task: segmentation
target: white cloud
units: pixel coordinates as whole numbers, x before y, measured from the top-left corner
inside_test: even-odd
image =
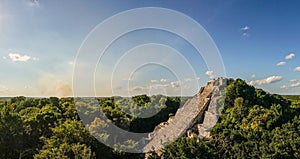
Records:
[[[40,7],[39,1],[37,0],[27,0],[27,5],[30,7]]]
[[[287,59],[292,59],[295,55],[296,54],[292,53],[288,55],[284,58]]]
[[[299,66],[295,68],[294,67],[294,72],[299,72],[300,70],[300,66]]]
[[[299,87],[300,86],[300,82],[296,82],[298,83],[294,83],[289,86],[291,87]]]
[[[9,53],[8,57],[13,61],[15,62],[18,61],[23,62],[27,62],[28,60],[32,60],[36,61],[39,60],[39,59],[35,57],[31,57],[27,55],[21,55],[17,53]],[[7,59],[7,57],[3,56],[3,59]]]
[[[256,75],[254,74],[250,76],[252,77],[250,78],[256,78]]]
[[[210,77],[208,78],[214,78],[214,72],[212,71],[206,71],[206,75]]]
[[[300,82],[295,82],[297,83],[293,83],[289,85],[284,85],[280,87],[283,89],[285,89],[299,87],[300,86]]]
[[[155,80],[151,80],[151,83],[157,83],[159,81]]]
[[[287,63],[282,61],[276,64],[278,66],[282,66],[286,64]]]
[[[5,56],[1,57],[4,59],[7,59],[7,57]]]
[[[279,88],[286,89],[290,87],[287,85],[283,85]]]
[[[149,92],[149,87],[139,86],[136,86],[129,88],[129,92],[132,96],[133,95],[148,94]]]
[[[171,84],[171,87],[176,88],[180,87],[180,82],[178,81],[173,82],[169,83]]]
[[[251,35],[247,32],[251,29],[250,28],[249,26],[245,26],[239,29],[242,30],[243,33],[242,36],[247,36]]]
[[[30,58],[31,60],[31,57],[27,55],[23,55],[23,56],[17,53],[9,53],[9,58],[13,61],[20,61],[25,62],[29,60]]]
[[[282,80],[284,78],[281,76],[272,76],[267,78],[259,80],[254,80],[249,82],[250,85],[261,85],[274,83]]]
[[[247,31],[251,28],[249,26],[245,26],[240,29],[243,31]]]
[[[155,85],[151,85],[150,84],[149,89],[158,89],[165,88],[169,87],[169,84],[153,84]]]
[[[167,79],[160,79],[160,82],[167,82]]]
[[[297,82],[299,80],[295,79],[292,79],[288,81],[290,82],[294,83],[292,82]]]

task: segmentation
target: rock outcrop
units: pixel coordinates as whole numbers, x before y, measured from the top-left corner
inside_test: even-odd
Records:
[[[149,134],[148,139],[148,144],[144,147],[144,151],[149,152],[147,151],[159,150],[163,147],[170,142],[175,140],[177,137],[185,135],[189,137],[205,138],[209,138],[211,129],[216,123],[220,114],[219,111],[220,105],[217,100],[221,97],[221,92],[225,87],[227,83],[225,78],[218,78],[216,79],[210,80],[206,86],[201,88],[198,94],[197,94],[192,98],[187,101],[182,107],[177,110],[176,114],[167,121],[157,126],[153,132]]]

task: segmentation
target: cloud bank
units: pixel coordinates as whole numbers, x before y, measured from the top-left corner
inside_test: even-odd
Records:
[[[254,80],[249,82],[250,85],[261,85],[274,83],[282,80],[284,78],[281,76],[271,76],[269,77],[264,79],[258,80]]]

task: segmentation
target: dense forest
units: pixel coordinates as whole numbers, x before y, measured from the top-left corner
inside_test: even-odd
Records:
[[[121,128],[133,132],[151,132],[160,123],[168,120],[188,98],[170,97],[156,95],[149,97],[144,94],[130,98],[114,97],[106,97],[96,98],[97,102],[92,102],[90,98],[82,98],[78,100],[71,98],[28,98],[24,97],[2,98],[0,102],[0,158],[34,158],[38,159],[47,158],[144,158],[146,154],[138,154],[128,153],[107,147],[97,139],[101,138],[104,142],[110,140],[110,134],[104,131],[107,126],[107,122],[111,122]],[[150,158],[300,158],[300,96],[282,96],[268,93],[249,85],[241,79],[234,80],[230,79],[225,90],[226,95],[222,99],[222,113],[217,124],[213,128],[210,138],[199,140],[195,138],[181,137],[163,149],[159,157],[154,151],[146,155]],[[151,109],[156,114],[148,118],[137,118],[146,109]],[[132,150],[136,145],[135,141],[125,141],[118,145]],[[106,120],[97,114],[100,108],[107,118]]]

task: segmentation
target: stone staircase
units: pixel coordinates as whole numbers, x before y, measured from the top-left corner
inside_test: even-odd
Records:
[[[203,118],[203,123],[201,123],[197,125],[198,129],[198,136],[200,139],[205,138],[209,138],[210,136],[210,132],[211,130],[218,121],[218,119],[220,115],[220,110],[221,104],[217,101],[221,98],[222,94],[221,93],[223,89],[224,89],[226,85],[225,80],[221,81],[223,82],[216,85],[218,86],[215,86],[213,93],[212,92],[210,103],[209,103],[207,111],[205,111]]]
[[[198,94],[196,94],[193,98],[188,100],[182,107],[178,109],[174,117],[170,118],[167,122],[162,123],[156,127],[154,131],[147,136],[148,144],[144,148],[144,152],[160,150],[162,148],[170,142],[174,141],[177,138],[186,134],[190,137],[192,136],[195,137],[195,136],[200,138],[209,137],[209,133],[212,128],[216,123],[218,119],[219,115],[219,111],[220,105],[216,102],[221,96],[221,91],[226,85],[226,79],[221,78],[210,80],[206,86],[201,88]],[[194,128],[197,127],[197,129]]]

